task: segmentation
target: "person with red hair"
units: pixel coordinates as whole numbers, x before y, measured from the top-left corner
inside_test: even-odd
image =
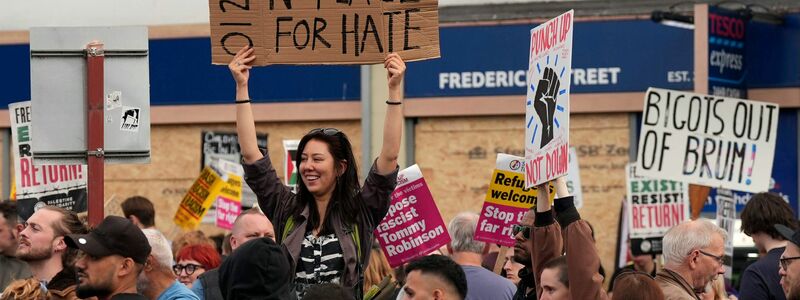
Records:
[[[215,248],[207,244],[196,244],[183,247],[178,253],[176,260],[178,262],[173,268],[178,280],[189,288],[191,288],[194,281],[202,274],[207,271],[218,267],[221,263],[221,259]]]

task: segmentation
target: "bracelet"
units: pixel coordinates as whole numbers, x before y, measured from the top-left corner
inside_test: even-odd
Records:
[[[245,99],[247,100],[236,100],[235,103],[238,104],[251,103],[251,100],[249,99]]]
[[[400,101],[392,101],[389,100],[385,101],[386,104],[391,105],[400,105],[403,103]]]

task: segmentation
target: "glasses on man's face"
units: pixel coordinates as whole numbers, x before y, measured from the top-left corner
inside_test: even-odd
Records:
[[[173,270],[176,275],[180,275],[185,269],[187,275],[191,275],[198,269],[203,268],[203,266],[195,264],[177,264],[173,266]]]
[[[529,226],[521,225],[518,224],[513,226],[512,232],[514,236],[515,236],[521,232],[524,239],[530,239],[531,228]]]
[[[710,257],[715,259],[720,265],[724,265],[724,254],[719,256],[714,255],[710,253],[698,249],[698,251],[702,254]]]
[[[339,130],[335,128],[316,128],[309,131],[308,134],[313,134],[320,133],[320,132],[324,134],[329,136],[333,136],[341,132]]]
[[[779,267],[783,269],[784,270],[788,270],[788,268],[790,264],[793,260],[800,259],[800,256],[797,256],[793,257],[781,257],[779,260]]]

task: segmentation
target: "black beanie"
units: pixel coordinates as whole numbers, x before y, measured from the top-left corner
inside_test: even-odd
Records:
[[[239,247],[228,257],[224,260],[219,269],[219,284],[222,295],[226,300],[248,299],[283,300],[296,298],[291,289],[291,283],[294,276],[291,271],[288,253],[270,238],[259,238],[247,242]]]

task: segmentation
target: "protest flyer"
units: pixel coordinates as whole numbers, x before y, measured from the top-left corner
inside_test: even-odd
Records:
[[[627,196],[628,214],[631,238],[660,238],[672,227],[690,218],[689,208],[688,185],[678,181],[648,178],[639,176],[637,166],[628,163],[627,174]]]
[[[529,60],[527,76],[528,80],[525,126],[525,172],[526,187],[532,187],[566,175],[568,171],[569,149],[569,99],[570,93],[574,11],[571,10],[542,24],[531,30]]]
[[[733,246],[734,228],[734,224],[736,220],[736,207],[732,191],[725,189],[717,189],[716,199],[717,207],[716,221],[718,226],[727,232],[728,237],[725,241],[725,255],[723,264],[725,269],[725,277],[728,281],[732,279]]]
[[[379,223],[374,232],[390,265],[394,268],[412,260],[417,257],[426,255],[450,242],[450,236],[430,191],[424,179],[420,169],[416,164],[399,172],[397,179],[397,185],[392,195],[391,204],[385,218]]]
[[[241,177],[245,176],[241,164],[242,158],[237,132],[213,131],[204,131],[201,133],[202,141],[201,162],[200,171],[206,166],[211,166],[216,169],[218,174],[222,174],[224,177],[225,172],[221,171],[219,164],[226,163],[234,163],[239,168],[233,168],[225,166],[228,172],[232,172]],[[254,206],[257,201],[255,193],[246,184],[242,186],[241,206],[248,207]],[[216,204],[214,202],[201,223],[216,224]],[[256,133],[257,144],[259,148],[266,149],[267,145],[268,137],[267,133]]]
[[[255,49],[256,58],[254,65],[281,64],[367,64],[382,63],[389,53],[398,53],[406,62],[440,57],[438,0],[405,0],[361,1],[323,0],[313,1],[279,0],[209,0],[209,7],[211,42],[211,59],[214,64],[228,64],[239,49],[246,45]]]
[[[83,212],[87,210],[87,165],[73,165],[61,164],[36,166],[33,162],[31,143],[33,134],[31,130],[32,116],[31,111],[32,107],[30,101],[25,101],[9,104],[9,110],[12,144],[12,157],[14,168],[14,192],[12,196],[17,202],[19,215],[25,220],[29,217],[40,207],[47,205],[53,205],[77,212]]]
[[[241,202],[243,181],[241,177],[237,175],[229,173],[226,185],[221,188],[216,198],[216,226],[228,230],[232,230],[235,219],[241,214],[242,208]]]
[[[221,212],[218,207],[217,214],[214,218],[214,223],[223,228],[230,227],[235,219],[241,211],[242,179],[241,177],[231,172],[224,171],[224,176],[210,166],[206,166],[203,170],[182,199],[173,219],[174,223],[185,230],[192,230],[196,229],[213,204],[225,204],[225,210]],[[222,163],[223,168],[227,165]]]
[[[496,165],[485,197],[485,201],[479,217],[478,224],[475,234],[475,240],[511,247],[515,244],[513,232],[513,226],[520,223],[525,212],[534,207],[538,196],[536,188],[526,188],[524,183],[524,158],[501,153],[497,154]],[[550,191],[551,198],[555,191]]]
[[[681,181],[694,184],[756,193],[769,190],[772,171],[777,133],[779,106],[772,103],[661,89],[651,88],[645,93],[641,130],[639,139],[637,173],[643,176]]]

